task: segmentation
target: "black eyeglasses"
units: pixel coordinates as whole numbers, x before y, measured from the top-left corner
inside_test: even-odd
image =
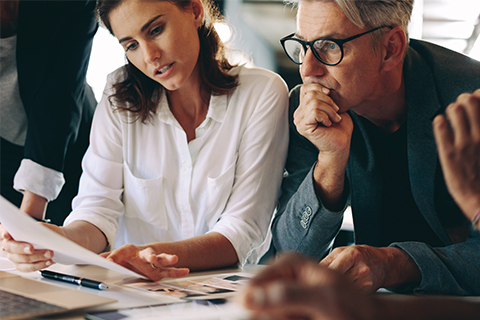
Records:
[[[294,33],[291,34],[281,39],[280,41],[284,50],[289,58],[295,63],[301,65],[306,54],[308,47],[316,49],[312,51],[315,57],[321,62],[326,65],[332,66],[337,65],[341,62],[344,56],[343,44],[380,29],[387,27],[391,29],[394,27],[388,26],[381,26],[345,39],[341,39],[319,38],[309,42],[303,41],[297,38],[294,38]]]

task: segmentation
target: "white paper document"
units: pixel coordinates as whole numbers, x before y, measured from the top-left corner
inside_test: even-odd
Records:
[[[84,315],[87,320],[109,320],[113,319],[132,320],[156,320],[160,319],[177,320],[244,320],[251,319],[251,313],[242,306],[233,302],[227,302],[223,304],[217,304],[206,301],[192,301],[192,302],[153,306],[132,309],[120,310],[109,312]]]
[[[15,240],[30,243],[37,249],[48,249],[54,251],[53,261],[60,264],[88,264],[100,266],[120,273],[136,277],[144,277],[134,272],[106,259],[91,251],[84,248],[68,239],[63,237],[37,222],[25,213],[21,211],[2,196],[0,196],[0,222]]]

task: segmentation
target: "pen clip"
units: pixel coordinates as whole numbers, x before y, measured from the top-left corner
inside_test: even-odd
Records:
[[[49,219],[41,219],[31,216],[32,218],[38,222],[49,223],[51,223],[51,220]]]

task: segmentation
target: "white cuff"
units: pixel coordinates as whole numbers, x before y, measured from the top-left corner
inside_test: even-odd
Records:
[[[57,171],[43,166],[28,159],[23,159],[19,168],[14,177],[14,189],[22,193],[27,190],[45,198],[49,201],[56,199],[60,192],[65,182],[63,173]]]

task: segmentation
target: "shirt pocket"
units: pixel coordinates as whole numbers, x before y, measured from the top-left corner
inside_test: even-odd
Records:
[[[152,179],[142,179],[135,176],[131,171],[128,164],[124,163],[124,189],[123,200],[125,207],[125,217],[139,219],[147,223],[151,224],[157,228],[167,230],[168,228],[168,221],[164,202],[163,181],[163,177]]]
[[[236,164],[235,160],[225,171],[218,176],[214,178],[208,176],[207,179],[207,208],[212,212],[212,216],[208,220],[207,224],[209,229],[212,229],[215,224],[223,212],[225,208],[233,188],[235,174]]]

